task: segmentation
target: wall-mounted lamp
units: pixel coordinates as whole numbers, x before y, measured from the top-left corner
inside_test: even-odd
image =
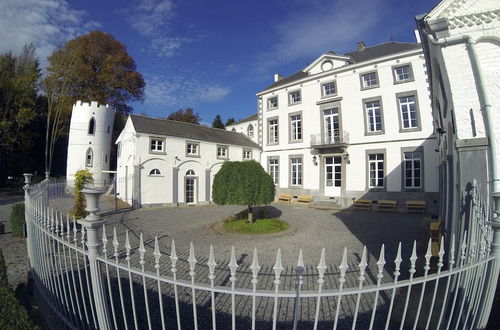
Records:
[[[344,160],[346,164],[350,164],[349,154],[346,152],[343,156]]]
[[[313,162],[314,166],[317,166],[318,164],[317,160],[317,156],[315,154],[313,157]]]
[[[445,131],[441,128],[437,128],[436,130],[438,134],[439,133],[441,135],[447,132]]]
[[[177,156],[175,156],[175,160],[180,161],[180,158]]]

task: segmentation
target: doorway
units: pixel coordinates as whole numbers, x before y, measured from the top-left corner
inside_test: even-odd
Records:
[[[324,195],[330,197],[340,197],[342,188],[342,156],[325,156],[324,159],[325,182],[324,183]]]

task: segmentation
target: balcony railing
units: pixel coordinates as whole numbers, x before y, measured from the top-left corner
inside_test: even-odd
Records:
[[[340,146],[349,144],[349,133],[346,131],[340,131],[342,132],[337,132],[333,135],[331,136],[319,134],[315,134],[311,135],[311,146]]]

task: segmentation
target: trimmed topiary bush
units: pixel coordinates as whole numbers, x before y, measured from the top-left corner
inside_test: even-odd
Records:
[[[9,289],[5,287],[0,287],[0,329],[10,329],[14,330],[19,329],[19,330],[32,329],[38,329],[38,327],[33,324],[27,313],[25,309],[17,300],[13,292]]]
[[[83,218],[88,214],[85,210],[86,204],[85,198],[81,191],[83,189],[89,184],[93,183],[93,179],[92,174],[88,169],[78,170],[75,174],[74,193],[74,207],[70,210],[69,215],[77,219]]]
[[[21,237],[23,236],[25,220],[25,208],[24,203],[17,203],[12,206],[12,209],[10,217],[10,222],[12,233],[14,237]]]
[[[275,185],[270,175],[266,173],[260,164],[255,161],[249,161],[239,162],[225,162],[214,178],[212,194],[214,202],[219,205],[246,205],[248,208],[248,221],[253,223],[252,206],[269,204],[274,200],[275,190]]]
[[[8,287],[8,281],[7,270],[2,250],[0,248],[0,287]]]

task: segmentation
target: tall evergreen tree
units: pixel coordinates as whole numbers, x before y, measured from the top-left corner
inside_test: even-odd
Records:
[[[214,128],[225,129],[225,126],[222,120],[220,115],[218,113],[212,123],[212,127]]]
[[[235,123],[236,122],[234,118],[231,117],[230,119],[229,117],[225,124],[225,126],[228,126]]]

